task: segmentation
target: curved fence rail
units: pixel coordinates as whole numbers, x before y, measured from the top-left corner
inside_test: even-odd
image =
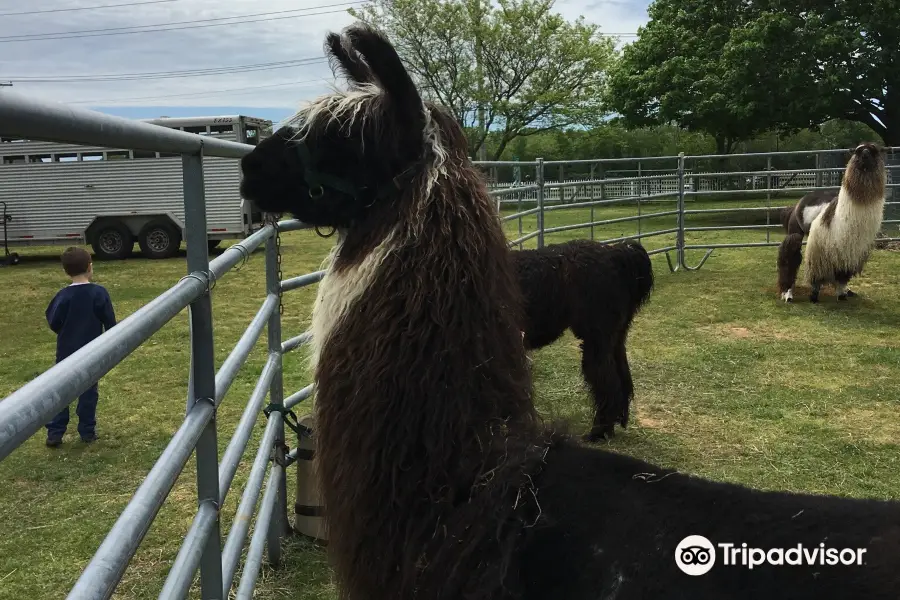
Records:
[[[285,452],[285,417],[296,404],[312,395],[311,385],[284,400],[281,356],[309,341],[308,333],[282,342],[280,314],[282,292],[318,283],[323,271],[281,281],[279,248],[280,232],[307,228],[298,221],[270,222],[210,262],[206,234],[206,210],[202,167],[204,155],[239,159],[252,150],[253,146],[228,142],[61,105],[43,103],[6,91],[0,94],[0,133],[30,139],[182,154],[188,274],[169,289],[74,354],[0,401],[0,460],[5,458],[56,414],[101,378],[185,308],[189,309],[191,362],[185,418],[67,596],[71,600],[106,599],[112,596],[127,567],[191,455],[196,453],[198,509],[158,597],[184,599],[200,570],[200,595],[204,600],[228,598],[236,586],[236,598],[251,599],[265,552],[274,567],[281,562],[281,539],[289,532],[285,470],[296,458]],[[221,367],[214,369],[211,293],[217,280],[265,244],[266,288],[262,305]],[[268,357],[228,446],[219,460],[215,412],[265,329],[268,337]],[[261,417],[268,419],[226,540],[223,545],[219,518],[240,463],[246,454],[253,429]],[[239,582],[234,582],[257,503],[259,508]]]
[[[845,149],[719,155],[671,156],[564,161],[545,161],[540,158],[532,162],[506,161],[475,162],[495,175],[499,168],[514,172],[514,180],[505,184],[491,182],[489,186],[504,223],[517,221],[517,232],[510,232],[509,246],[523,249],[526,242],[535,239],[538,248],[543,247],[548,235],[590,229],[590,238],[607,243],[631,239],[663,238],[662,244],[647,250],[650,255],[665,253],[670,271],[699,269],[716,249],[778,246],[780,235],[773,242],[771,232],[781,228],[780,221],[772,219],[772,212],[780,210],[785,204],[773,202],[776,196],[788,193],[796,197],[810,191],[839,189],[844,166],[824,166],[839,163]],[[900,148],[888,148],[886,216],[882,223],[890,230],[900,224],[900,219],[890,217],[900,215],[900,194],[892,191],[900,186]],[[758,229],[766,235],[760,241],[722,242],[689,239],[708,232],[744,232]],[[766,223],[699,225],[691,222],[713,214],[731,217],[742,214],[759,214],[764,211]],[[691,207],[695,200],[717,198],[728,199],[749,194],[763,203],[753,207],[739,206]],[[704,163],[721,164],[736,159],[765,164],[765,169],[703,171]],[[588,220],[547,227],[547,218],[550,214],[589,209]],[[634,233],[610,237],[596,234],[597,228],[634,222]],[[774,161],[797,163],[811,156],[815,158],[815,166],[807,168],[775,168]],[[596,210],[631,208],[634,214],[597,219]],[[706,250],[696,267],[687,265],[686,255],[689,250]],[[623,173],[624,163],[637,163],[636,176],[606,177],[611,173]],[[564,168],[587,172],[587,177],[564,180]],[[547,168],[558,168],[560,181],[547,181]],[[534,216],[533,231],[525,231],[524,220]],[[530,176],[522,177],[523,168],[534,169],[533,184]],[[900,237],[887,236],[879,241],[899,241]],[[642,163],[656,166],[652,171],[643,170]],[[653,220],[656,229],[648,229],[645,222]],[[513,206],[515,212],[506,212],[503,208]]]

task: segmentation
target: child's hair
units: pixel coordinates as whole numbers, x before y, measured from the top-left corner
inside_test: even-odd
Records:
[[[63,267],[67,275],[74,277],[87,273],[92,263],[91,254],[82,248],[76,247],[69,247],[63,253],[61,259]]]

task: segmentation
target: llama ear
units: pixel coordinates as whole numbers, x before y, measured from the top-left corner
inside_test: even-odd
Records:
[[[401,116],[406,119],[417,117],[424,122],[422,99],[417,88],[393,46],[383,34],[367,25],[359,24],[347,28],[344,34],[349,42],[349,46],[356,50],[366,62],[375,78],[384,90],[388,99]]]
[[[326,51],[333,68],[337,67],[349,80],[360,84],[373,82],[374,77],[369,67],[355,49],[349,43],[348,38],[330,32],[326,37]]]

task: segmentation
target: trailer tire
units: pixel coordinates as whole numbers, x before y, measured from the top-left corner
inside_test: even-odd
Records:
[[[179,229],[167,219],[154,219],[142,227],[138,235],[138,243],[144,256],[151,259],[162,259],[171,258],[177,255],[182,241],[182,235]]]
[[[105,220],[96,225],[91,233],[91,243],[95,256],[101,260],[122,260],[128,257],[133,249],[134,242],[132,234],[128,227],[118,220]]]

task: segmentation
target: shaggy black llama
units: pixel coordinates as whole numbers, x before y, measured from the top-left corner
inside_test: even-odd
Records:
[[[527,349],[541,348],[554,342],[569,328],[580,341],[582,352],[582,373],[593,397],[595,413],[591,430],[583,437],[592,442],[613,436],[615,422],[626,428],[634,389],[626,351],[626,339],[633,319],[650,294],[653,284],[652,264],[646,250],[638,242],[630,240],[615,244],[603,244],[588,240],[574,240],[537,249],[514,251],[513,256],[524,304],[524,342]]]
[[[811,287],[810,302],[817,303],[822,285],[831,284],[835,285],[838,301],[857,295],[847,287],[852,276],[862,272],[882,222],[886,181],[886,175],[884,150],[875,144],[862,143],[853,151],[845,170],[840,191],[817,191],[804,195],[796,205],[782,210],[781,221],[786,233],[778,253],[778,288],[781,298],[788,303],[793,301],[794,284],[803,259],[802,240],[808,235],[805,263],[806,278]]]
[[[266,212],[289,212],[314,226],[336,228],[340,234],[315,306],[313,322],[316,385],[316,450],[329,539],[328,548],[340,597],[348,600],[655,599],[893,599],[900,597],[900,503],[760,491],[691,477],[544,431],[534,409],[529,368],[520,330],[521,295],[499,217],[481,176],[465,154],[464,132],[446,110],[423,101],[390,42],[361,24],[327,37],[327,50],[351,81],[350,90],[320,97],[243,159],[242,194]],[[691,578],[676,567],[675,548],[689,534],[705,535],[714,543],[735,543],[739,562],[744,542],[755,548],[793,548],[800,544],[819,557],[822,545],[866,549],[862,566],[811,565],[749,568],[725,564],[719,548],[712,572]],[[681,561],[709,564],[709,556],[683,548]]]

